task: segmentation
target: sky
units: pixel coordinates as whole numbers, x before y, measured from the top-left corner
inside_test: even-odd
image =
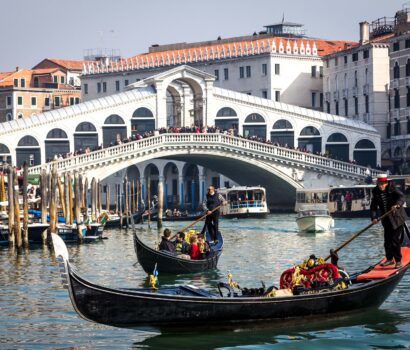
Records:
[[[31,68],[45,58],[83,59],[85,49],[106,48],[119,50],[122,57],[129,57],[139,53],[147,52],[150,45],[213,40],[220,36],[224,38],[247,35],[263,30],[265,25],[276,23],[282,20],[304,24],[307,36],[325,39],[344,40],[359,40],[359,22],[366,20],[370,22],[381,17],[394,17],[395,12],[401,9],[405,2],[396,0],[345,0],[341,1],[327,0],[207,0],[203,1],[187,0],[115,0],[0,0],[0,32],[2,36],[0,44],[0,71],[13,71],[16,67]]]

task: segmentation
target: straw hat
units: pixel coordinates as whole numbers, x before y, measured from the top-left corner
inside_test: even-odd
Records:
[[[389,181],[387,174],[379,174],[377,177],[377,182],[385,182]]]

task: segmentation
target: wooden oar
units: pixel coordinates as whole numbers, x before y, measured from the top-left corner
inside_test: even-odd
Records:
[[[356,233],[346,241],[333,250],[333,253],[336,253],[346,246],[360,235],[371,227],[376,224],[376,223],[371,222],[371,223]],[[384,218],[396,210],[398,210],[398,208],[394,208],[384,214],[379,218],[377,223],[381,221]],[[325,259],[325,261],[332,257],[329,254]]]
[[[222,204],[212,210],[211,211],[211,212],[204,215],[198,219],[196,220],[192,223],[179,231],[182,232],[188,229],[211,214],[215,211],[222,207],[225,204]],[[170,238],[171,241],[174,237],[175,239],[176,234]]]

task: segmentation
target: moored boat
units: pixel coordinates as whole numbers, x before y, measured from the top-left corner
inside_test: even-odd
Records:
[[[103,239],[102,238],[104,227],[104,225],[99,223],[93,223],[86,225],[81,225],[82,232],[83,236],[83,242],[90,242]],[[57,227],[57,233],[64,241],[69,242],[79,242],[77,230],[77,224],[70,225],[62,224],[58,224]]]
[[[43,236],[43,232],[47,230],[49,226],[49,224],[36,223],[29,223],[28,226],[28,240],[29,244],[42,244],[44,243]],[[6,225],[0,225],[0,245],[7,245],[9,244],[8,239],[9,236],[8,231],[8,226]]]
[[[300,232],[324,232],[329,231],[334,221],[326,207],[327,206],[314,205],[302,207],[298,212],[296,220]]]
[[[205,259],[193,260],[185,259],[178,255],[170,252],[157,250],[148,246],[141,241],[136,232],[134,234],[134,246],[138,261],[146,273],[151,273],[155,268],[161,273],[170,273],[177,274],[202,272],[208,270],[217,268],[219,258],[222,252],[223,244],[223,238],[220,232],[218,232],[218,244],[210,244],[210,253]]]
[[[379,307],[392,292],[407,270],[410,262],[410,248],[402,247],[403,265],[400,269],[382,267],[378,264],[358,273],[352,274],[344,280],[349,287],[341,289],[324,289],[319,292],[279,296],[243,294],[230,291],[228,295],[222,291],[217,293],[188,285],[157,289],[149,288],[110,288],[93,283],[81,277],[69,261],[69,255],[64,243],[58,236],[52,235],[55,255],[61,258],[61,276],[67,289],[75,311],[84,319],[108,325],[123,327],[131,327],[137,325],[187,325],[241,321],[279,319],[341,313],[363,309]]]

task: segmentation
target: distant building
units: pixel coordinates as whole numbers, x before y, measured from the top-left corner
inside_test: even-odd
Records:
[[[246,36],[192,43],[179,43],[167,45],[152,45],[148,52],[117,61],[86,64],[81,78],[82,84],[82,97],[84,101],[114,94],[125,90],[126,86],[173,67],[186,64],[215,76],[215,86],[251,95],[317,110],[323,109],[322,79],[322,56],[343,49],[352,42],[315,39],[304,37],[303,25],[284,22],[283,23],[265,26],[266,30],[257,34]],[[172,125],[174,111],[168,109],[167,117]],[[168,97],[171,105],[171,92]]]
[[[78,104],[81,98],[81,93],[78,87],[73,86],[67,83],[68,72],[59,67],[53,68],[20,69],[18,68],[12,72],[0,72],[0,122],[10,121],[16,119],[28,117],[53,109],[64,107],[71,105]]]

